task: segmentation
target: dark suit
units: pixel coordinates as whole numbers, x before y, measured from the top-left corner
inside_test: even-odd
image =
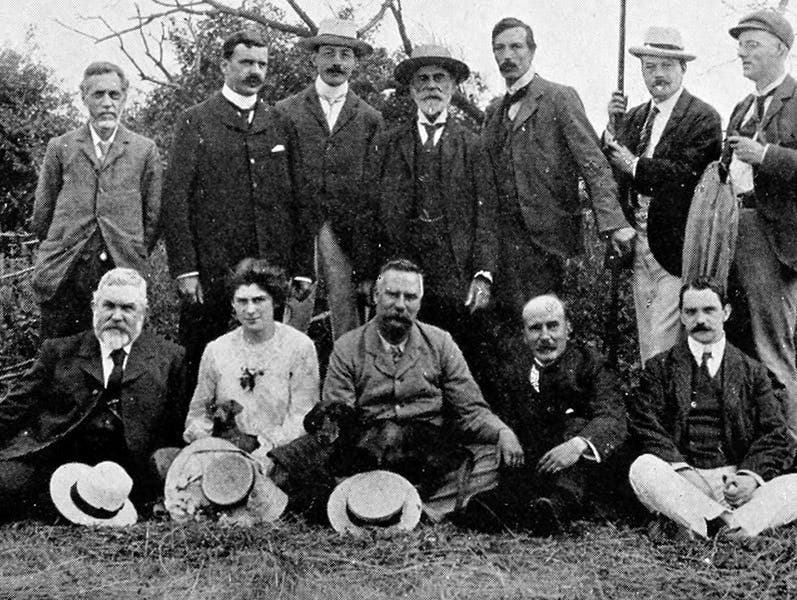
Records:
[[[498,301],[505,305],[514,320],[518,318],[523,304],[532,296],[561,289],[564,259],[575,255],[581,251],[581,201],[579,195],[579,175],[585,180],[600,233],[608,233],[628,225],[617,200],[617,189],[608,163],[601,151],[596,134],[587,119],[579,96],[573,88],[550,82],[535,75],[514,119],[509,121],[501,102],[494,103],[488,110],[484,138],[499,190],[499,229],[501,233],[501,252],[495,288]]]
[[[797,312],[797,154],[797,82],[789,75],[774,92],[761,124],[760,143],[768,145],[763,162],[754,169],[754,202],[747,202],[739,213],[739,230],[734,274],[745,295],[749,309],[753,340],[758,357],[786,388],[789,400],[785,408],[788,425],[797,431],[797,366],[794,341]],[[754,99],[751,94],[735,107],[728,124],[729,135],[740,131]],[[732,328],[728,333],[747,351],[750,331],[737,332]],[[726,147],[723,159],[727,165],[731,160],[732,148]]]
[[[91,326],[90,297],[103,273],[115,266],[132,268],[144,273],[148,271],[147,257],[155,243],[161,203],[161,160],[154,141],[120,126],[104,160],[97,159],[90,130],[87,124],[49,141],[39,177],[32,218],[32,231],[41,239],[32,285],[42,306],[42,332],[44,338],[71,335]]]
[[[295,168],[301,180],[302,190],[298,196],[299,208],[305,235],[311,239],[318,235],[319,271],[318,276],[325,281],[330,306],[333,333],[336,337],[359,325],[353,291],[352,276],[357,281],[373,277],[373,273],[365,272],[362,264],[351,263],[354,245],[360,241],[354,235],[355,225],[364,213],[366,166],[377,133],[382,127],[382,116],[350,89],[331,132],[321,106],[315,85],[311,84],[303,91],[277,103],[274,108],[289,123],[297,143]],[[325,223],[331,229],[320,234]]]
[[[312,268],[312,238],[301,231],[293,167],[295,160],[289,131],[280,118],[260,100],[251,124],[218,92],[207,100],[187,110],[178,119],[164,185],[163,223],[170,270],[173,278],[189,272],[198,272],[204,296],[204,305],[183,306],[180,328],[181,341],[186,348],[190,384],[194,383],[201,354],[207,342],[226,332],[229,324],[230,298],[224,281],[232,268],[244,257],[260,257],[282,267],[291,275],[308,274]]]
[[[52,471],[62,463],[77,460],[93,464],[111,458],[122,461],[134,480],[134,497],[150,499],[159,493],[159,485],[150,467],[150,457],[157,448],[179,445],[187,402],[182,348],[144,329],[132,346],[123,374],[119,407],[124,445],[113,457],[96,454],[83,444],[82,431],[102,400],[104,380],[99,343],[91,330],[73,336],[45,341],[35,362],[18,384],[0,403],[0,495],[4,509],[10,496],[31,497],[46,486]]]

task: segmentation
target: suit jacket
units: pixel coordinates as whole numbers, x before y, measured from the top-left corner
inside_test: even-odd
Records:
[[[323,387],[322,404],[340,402],[360,408],[367,418],[426,421],[438,426],[453,422],[459,430],[473,440],[488,443],[496,443],[500,429],[506,426],[489,408],[471,374],[459,348],[447,332],[431,325],[416,321],[413,325],[403,353],[399,361],[395,364],[391,354],[382,347],[375,319],[343,335],[335,343]]]
[[[147,272],[147,255],[155,245],[161,202],[162,168],[159,153],[154,141],[119,125],[115,139],[103,163],[97,159],[88,123],[61,136],[51,139],[47,147],[36,190],[31,229],[41,239],[32,284],[40,301],[49,300],[70,271],[70,267],[92,235],[99,231],[116,266],[133,268],[141,272]]]
[[[764,223],[768,242],[781,263],[793,270],[797,270],[797,196],[797,81],[788,74],[785,80],[775,91],[762,123],[762,143],[769,144],[763,163],[754,168],[754,181],[757,210]],[[754,95],[749,95],[734,108],[728,126],[728,136],[740,129],[745,115],[754,101]],[[727,145],[722,161],[729,165],[733,150]]]
[[[354,241],[354,223],[361,214],[361,205],[364,200],[366,168],[376,137],[382,126],[382,115],[349,89],[347,95],[331,133],[315,87],[313,83],[303,91],[278,102],[274,108],[288,123],[297,142],[296,168],[301,180],[302,191],[298,198],[307,235],[313,236],[325,221],[330,221],[345,250],[351,253]]]
[[[94,410],[104,390],[104,381],[99,343],[91,330],[73,336],[45,340],[33,365],[25,374],[17,386],[0,402],[0,461],[33,456],[49,448],[72,433]],[[185,389],[182,348],[150,332],[146,328],[132,346],[124,371],[119,408],[124,428],[124,435],[131,460],[138,473],[147,473],[150,455],[160,447],[181,445],[180,437],[187,404]]]
[[[728,463],[756,473],[765,480],[778,476],[791,467],[797,450],[797,445],[787,429],[780,404],[773,391],[765,368],[727,342],[722,367],[724,371],[722,406],[723,437]],[[641,379],[637,397],[629,403],[630,431],[644,452],[653,454],[668,462],[684,462],[686,421],[690,407],[692,387],[693,357],[689,350],[687,342],[683,341],[668,351],[655,356],[646,363]]]
[[[599,232],[609,232],[628,225],[618,202],[617,188],[608,163],[599,146],[597,135],[587,119],[582,103],[576,91],[569,87],[548,81],[536,75],[530,84],[516,116],[511,125],[513,131],[509,147],[514,193],[501,193],[499,209],[505,218],[514,218],[518,205],[532,242],[546,252],[566,257],[576,255],[581,250],[581,204],[578,188],[579,175],[586,181]],[[503,117],[502,104],[499,100],[488,108],[484,134],[485,142],[494,171],[499,177],[503,170]],[[499,180],[498,190],[505,189]]]
[[[593,349],[570,342],[565,351],[556,362],[540,369],[539,392],[534,389],[528,379],[534,361],[530,352],[524,353],[519,369],[503,378],[508,384],[505,396],[510,404],[500,414],[517,434],[527,454],[527,459],[535,461],[551,448],[576,436],[583,437],[591,442],[603,460],[622,444],[626,436],[625,410],[615,376],[607,369],[605,359]]]
[[[296,182],[294,174],[295,148],[286,125],[262,100],[258,103],[251,126],[218,91],[205,101],[185,111],[178,119],[165,179],[163,216],[164,230],[170,270],[173,276],[198,270],[204,292],[217,299],[225,297],[225,277],[238,261],[248,256],[264,258],[284,268],[292,275],[313,273],[312,237],[301,231],[296,196]]]
[[[621,204],[630,223],[635,224],[636,193],[651,197],[647,228],[648,241],[654,257],[671,275],[680,276],[685,229],[694,189],[708,164],[719,158],[722,147],[722,133],[720,117],[714,108],[684,90],[675,105],[651,157],[638,159],[635,178],[616,170],[615,175],[619,185]],[[632,151],[636,150],[651,104],[647,102],[628,111],[617,130],[617,140]]]
[[[458,297],[463,296],[473,275],[480,270],[495,272],[497,251],[496,222],[497,195],[485,152],[480,139],[451,118],[447,122],[438,141],[442,164],[440,188],[444,205],[443,210],[447,240],[455,260],[451,267],[455,271],[463,289],[449,290]],[[383,245],[382,251],[377,254],[380,262],[394,256],[406,254],[406,242],[414,213],[416,177],[417,120],[414,119],[378,136],[378,152],[373,174],[376,179],[369,187],[374,198],[369,204],[377,211],[375,218],[382,228],[379,237]],[[434,282],[437,278],[434,273],[429,273],[429,281]],[[377,244],[372,243],[370,249],[372,257]]]

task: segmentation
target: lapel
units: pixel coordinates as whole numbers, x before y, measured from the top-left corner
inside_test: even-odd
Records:
[[[332,132],[333,134],[337,132],[349,121],[354,118],[357,112],[356,108],[359,103],[358,97],[349,89],[346,98],[336,121]]]
[[[406,163],[409,172],[411,176],[411,181],[415,181],[415,153],[416,137],[415,132],[418,126],[417,116],[410,121],[408,126],[403,129],[398,139],[399,150]]]
[[[156,348],[153,342],[153,338],[145,329],[136,341],[132,344],[129,356],[124,371],[122,381],[123,386],[136,379],[150,368],[151,368],[152,362],[156,357]]]
[[[754,101],[754,96],[750,93],[742,102],[737,112],[733,116],[729,123],[729,131],[738,130],[741,126],[744,119]]]
[[[661,148],[666,148],[667,137],[673,135],[687,111],[693,97],[684,89],[675,105],[672,111],[654,151],[654,156],[658,154]]]
[[[261,98],[259,98],[255,109],[253,120],[248,129],[249,133],[256,133],[262,131],[267,128],[269,120],[268,116],[269,108],[265,101]]]
[[[88,375],[99,384],[100,389],[104,389],[104,378],[99,343],[95,336],[93,331],[84,332],[80,347],[78,350],[77,362],[81,370]]]
[[[722,368],[724,374],[722,394],[723,404],[723,411],[726,425],[735,421],[740,413],[739,406],[744,373],[745,373],[742,356],[739,351],[726,341],[725,352],[724,352]]]
[[[395,369],[395,376],[400,377],[414,366],[418,361],[423,351],[422,337],[417,323],[414,323],[410,330],[410,333],[403,353]]]
[[[372,319],[367,325],[364,337],[366,353],[372,356],[375,368],[388,377],[393,378],[396,371],[396,367],[391,356],[383,349],[381,340],[378,334],[376,320]]]
[[[522,99],[520,108],[513,121],[513,130],[516,130],[523,126],[526,121],[536,112],[538,105],[538,100],[543,94],[543,87],[539,75],[535,75],[529,84],[526,96]]]
[[[692,386],[692,365],[694,358],[691,353],[685,340],[674,347],[671,353],[671,357],[674,362],[673,374],[674,378],[675,393],[679,408],[678,413],[682,417],[688,413],[690,407]]]
[[[101,164],[100,169],[104,170],[111,167],[111,165],[119,159],[126,151],[132,137],[129,131],[120,124],[117,131],[116,136],[104,160]]]
[[[244,132],[248,132],[248,127],[244,124],[244,120],[230,102],[224,98],[219,90],[211,98],[210,106],[212,111],[216,114],[221,123],[228,127],[237,131]]]
[[[86,156],[96,171],[99,170],[101,166],[99,160],[96,155],[91,134],[88,123],[81,127],[76,138],[76,141],[80,149]]]
[[[760,128],[764,130],[768,127],[773,118],[780,112],[788,101],[794,96],[797,89],[797,83],[791,76],[787,75],[786,79],[778,87],[773,94],[773,98],[768,108]]]
[[[316,119],[318,123],[328,135],[330,134],[329,127],[325,115],[321,106],[318,94],[314,84],[312,84],[305,90],[304,97],[304,104],[307,111]]]

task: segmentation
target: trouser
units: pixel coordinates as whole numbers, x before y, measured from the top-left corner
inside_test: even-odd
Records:
[[[738,469],[732,465],[711,469],[696,469],[712,488],[712,497],[708,496],[675,471],[670,464],[651,454],[643,454],[632,463],[629,473],[629,481],[640,502],[652,512],[663,515],[703,537],[707,537],[707,522],[729,514],[746,535],[755,536],[768,529],[773,529],[797,519],[797,474],[790,474],[777,477],[757,488],[748,502],[735,509],[728,506],[723,497],[724,482],[722,477],[735,473]]]
[[[795,323],[797,319],[797,273],[783,265],[777,258],[771,247],[764,230],[765,226],[756,210],[741,208],[739,216],[738,239],[734,263],[735,273],[747,299],[752,336],[759,359],[785,388],[788,400],[784,408],[787,423],[793,432],[797,432],[797,368],[795,362]],[[734,342],[732,329],[729,336]],[[742,349],[747,345],[740,342]]]
[[[672,275],[663,268],[654,257],[649,247],[646,232],[638,230],[635,242],[633,272],[633,289],[641,360],[643,365],[650,358],[669,349],[679,341],[682,329],[678,305],[681,282],[680,278]]]
[[[204,300],[202,304],[182,302],[179,325],[179,342],[185,348],[186,388],[192,393],[196,386],[199,364],[207,343],[229,331],[231,327],[232,311],[230,298],[226,298],[222,292],[214,292],[210,290],[203,290]]]

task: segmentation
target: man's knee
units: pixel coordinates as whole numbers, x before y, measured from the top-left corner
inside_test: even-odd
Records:
[[[658,457],[652,454],[642,454],[633,461],[629,469],[629,481],[634,490],[638,489],[639,483],[650,479],[651,475],[661,468],[666,463]]]

